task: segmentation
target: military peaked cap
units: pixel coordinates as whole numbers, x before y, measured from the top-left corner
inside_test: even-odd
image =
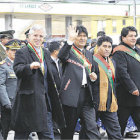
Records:
[[[5,44],[6,49],[7,48],[12,49],[20,49],[21,48],[20,44],[21,46],[21,41],[17,39],[13,39],[9,41]]]
[[[5,31],[1,31],[0,34],[0,39],[2,39],[6,37],[11,38],[9,39],[13,39],[13,35],[15,32],[15,30],[9,30]]]
[[[25,35],[29,34],[30,29],[28,29],[25,33]]]
[[[26,38],[28,38],[29,33],[30,29],[29,29],[25,32]]]

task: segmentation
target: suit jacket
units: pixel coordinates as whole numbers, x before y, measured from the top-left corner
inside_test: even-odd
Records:
[[[12,102],[16,95],[16,93],[17,79],[13,69],[13,64],[8,58],[8,57],[4,60],[3,60],[0,66],[0,102],[2,105],[3,106],[8,105],[8,104],[10,105],[14,103]]]
[[[138,96],[132,95],[132,92],[138,89],[140,93],[140,62],[139,62],[134,58],[126,53],[122,51],[118,51],[113,54],[113,58],[116,62],[116,92],[118,100],[118,105],[123,106],[140,106],[140,96]],[[137,53],[140,55],[140,48],[139,50],[136,46]],[[128,45],[122,42],[121,45],[124,45],[130,48]]]
[[[51,57],[51,69],[54,79],[55,82],[57,87],[58,91],[60,90],[61,81],[62,75],[62,67],[59,60],[58,64],[59,66],[59,72],[56,65],[56,64]]]
[[[2,46],[1,42],[0,45],[0,61],[4,60],[6,57],[6,52]]]
[[[35,55],[33,51],[31,51],[28,47],[24,47],[24,48],[19,49],[16,53],[14,64],[14,70],[17,76],[17,94],[14,106],[12,112],[12,129],[16,131],[23,132],[27,131],[32,132],[43,132],[47,130],[47,113],[46,96],[46,92],[44,84],[44,77],[42,73],[41,69],[31,70],[30,68],[30,64],[35,61],[39,61]],[[54,121],[59,125],[57,126],[62,127],[65,125],[63,112],[62,109],[58,95],[58,94],[51,71],[50,66],[50,57],[48,52],[44,49],[44,57],[47,67],[47,80],[46,78],[48,85],[48,94],[50,98],[52,110],[52,114]]]
[[[83,67],[81,62],[80,61],[72,51],[71,48],[72,46],[67,44],[67,41],[60,51],[58,55],[58,56],[62,62],[64,67],[62,79],[60,92],[60,96],[62,103],[62,104],[73,107],[77,107],[80,91],[82,85],[83,73]],[[93,84],[94,86],[94,82],[91,82],[89,75],[86,69],[87,81],[88,87],[89,89],[89,93],[86,94],[89,94],[92,102],[91,101],[91,106],[94,106],[96,109],[98,105],[97,102],[97,93],[94,92],[92,86]],[[85,55],[87,59],[91,62],[92,66],[92,72],[95,71],[95,62],[92,55],[89,51],[85,50]]]

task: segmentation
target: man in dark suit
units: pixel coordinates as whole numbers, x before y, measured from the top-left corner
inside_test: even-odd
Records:
[[[19,49],[20,49],[20,47],[17,40],[12,40],[5,44],[7,57],[6,58],[6,59],[1,62],[0,63],[0,96],[0,102],[2,106],[1,114],[2,132],[3,138],[6,139],[8,134],[8,132],[10,129],[11,111],[13,104],[14,99],[16,95],[16,93],[17,79],[13,69],[13,64],[15,56],[16,50]]]
[[[39,139],[54,139],[53,129],[52,122],[52,118],[58,125],[58,126],[62,128],[65,125],[63,113],[62,109],[54,81],[50,67],[50,57],[49,53],[45,49],[41,47],[42,45],[43,39],[44,41],[45,32],[44,28],[38,25],[35,25],[31,27],[29,34],[29,41],[26,47],[19,49],[16,53],[14,64],[14,70],[17,77],[17,93],[16,97],[12,111],[12,117],[11,126],[12,128],[15,132],[15,139],[27,139],[31,131],[32,132],[37,132]]]
[[[59,59],[58,60],[58,55],[60,48],[60,44],[58,42],[54,41],[55,42],[51,42],[49,46],[49,49],[51,57],[51,67],[54,79],[55,82],[57,87],[58,91],[60,90],[61,81],[62,75],[62,66]]]
[[[58,92],[59,94],[60,89],[62,74],[62,66],[59,59],[58,60],[58,55],[60,48],[60,43],[59,43],[55,41],[51,42],[50,41],[49,48],[48,46],[50,52],[51,60],[50,59],[51,65],[51,69],[54,79]],[[60,131],[61,130],[57,129],[57,125],[54,121],[53,126],[54,124],[54,133],[55,139],[60,139]]]
[[[140,88],[140,49],[139,49],[135,46],[136,42],[137,32],[136,28],[132,26],[127,26],[129,27],[124,27],[121,32],[121,38],[120,36],[121,41],[120,45],[114,48],[113,54],[113,58],[116,62],[116,66],[117,70],[116,69],[117,74],[116,76],[117,80],[116,91],[118,102],[118,115],[119,121],[121,128],[121,132],[123,136],[124,134],[125,129],[129,116],[131,115],[137,127],[138,131],[140,131],[140,98],[139,94]]]
[[[64,139],[72,139],[73,137],[74,131],[78,118],[80,117],[82,121],[82,125],[86,133],[86,138],[89,139],[100,139],[100,135],[98,131],[96,123],[95,108],[98,106],[96,96],[93,91],[91,86],[97,78],[96,74],[94,73],[95,69],[95,66],[93,60],[92,54],[84,48],[86,44],[88,35],[87,29],[83,26],[78,26],[77,25],[76,30],[72,27],[71,26],[68,28],[69,36],[67,41],[60,51],[58,55],[64,66],[64,70],[62,78],[61,86],[60,91],[60,97],[63,105],[63,109],[65,117],[66,123],[66,128],[62,129],[61,134],[61,138]]]

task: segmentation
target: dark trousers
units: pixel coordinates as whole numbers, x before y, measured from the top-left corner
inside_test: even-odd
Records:
[[[121,133],[123,137],[124,133],[127,123],[129,116],[131,116],[134,122],[137,127],[138,131],[140,131],[140,107],[127,107],[119,106],[118,111],[118,117],[121,129]]]
[[[117,112],[110,112],[106,111],[102,112],[104,111],[99,111],[97,114],[98,117],[100,118],[106,129],[106,131],[108,135],[108,139],[112,139],[117,140],[115,139],[121,140],[123,139],[121,134],[121,130],[118,119]]]
[[[97,127],[96,120],[95,109],[89,105],[90,99],[89,95],[87,94],[89,93],[88,88],[81,88],[80,94],[79,97],[78,106],[77,108],[71,107],[64,105],[63,104],[63,109],[65,117],[66,123],[66,128],[63,128],[61,131],[61,139],[73,139],[73,136],[76,124],[79,117],[81,118],[83,127],[84,127],[85,132],[88,139],[100,139],[100,135],[98,130]],[[82,140],[82,137],[81,138]]]
[[[53,122],[53,129],[54,135],[54,139],[58,140],[62,139],[60,138],[61,136],[60,128],[59,130],[58,127],[57,123]]]
[[[44,132],[37,132],[38,137],[39,139],[52,140],[54,139],[53,126],[52,117],[52,113],[51,112],[47,112],[47,121],[48,125],[47,123],[48,127],[48,130]],[[15,132],[15,137],[14,138],[15,140],[22,139],[28,139],[29,136],[31,132]]]
[[[44,135],[51,139],[54,139],[53,127],[52,114],[51,112],[47,112],[47,118],[48,126],[48,130],[46,132],[42,132],[43,134]]]
[[[8,133],[10,129],[11,115],[11,110],[8,110],[3,107],[1,109],[1,121],[2,131],[2,135],[4,139],[7,139]]]

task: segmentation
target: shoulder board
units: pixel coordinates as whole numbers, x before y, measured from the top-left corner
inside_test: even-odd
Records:
[[[4,60],[3,59],[0,63],[1,66],[3,64],[7,61]]]

